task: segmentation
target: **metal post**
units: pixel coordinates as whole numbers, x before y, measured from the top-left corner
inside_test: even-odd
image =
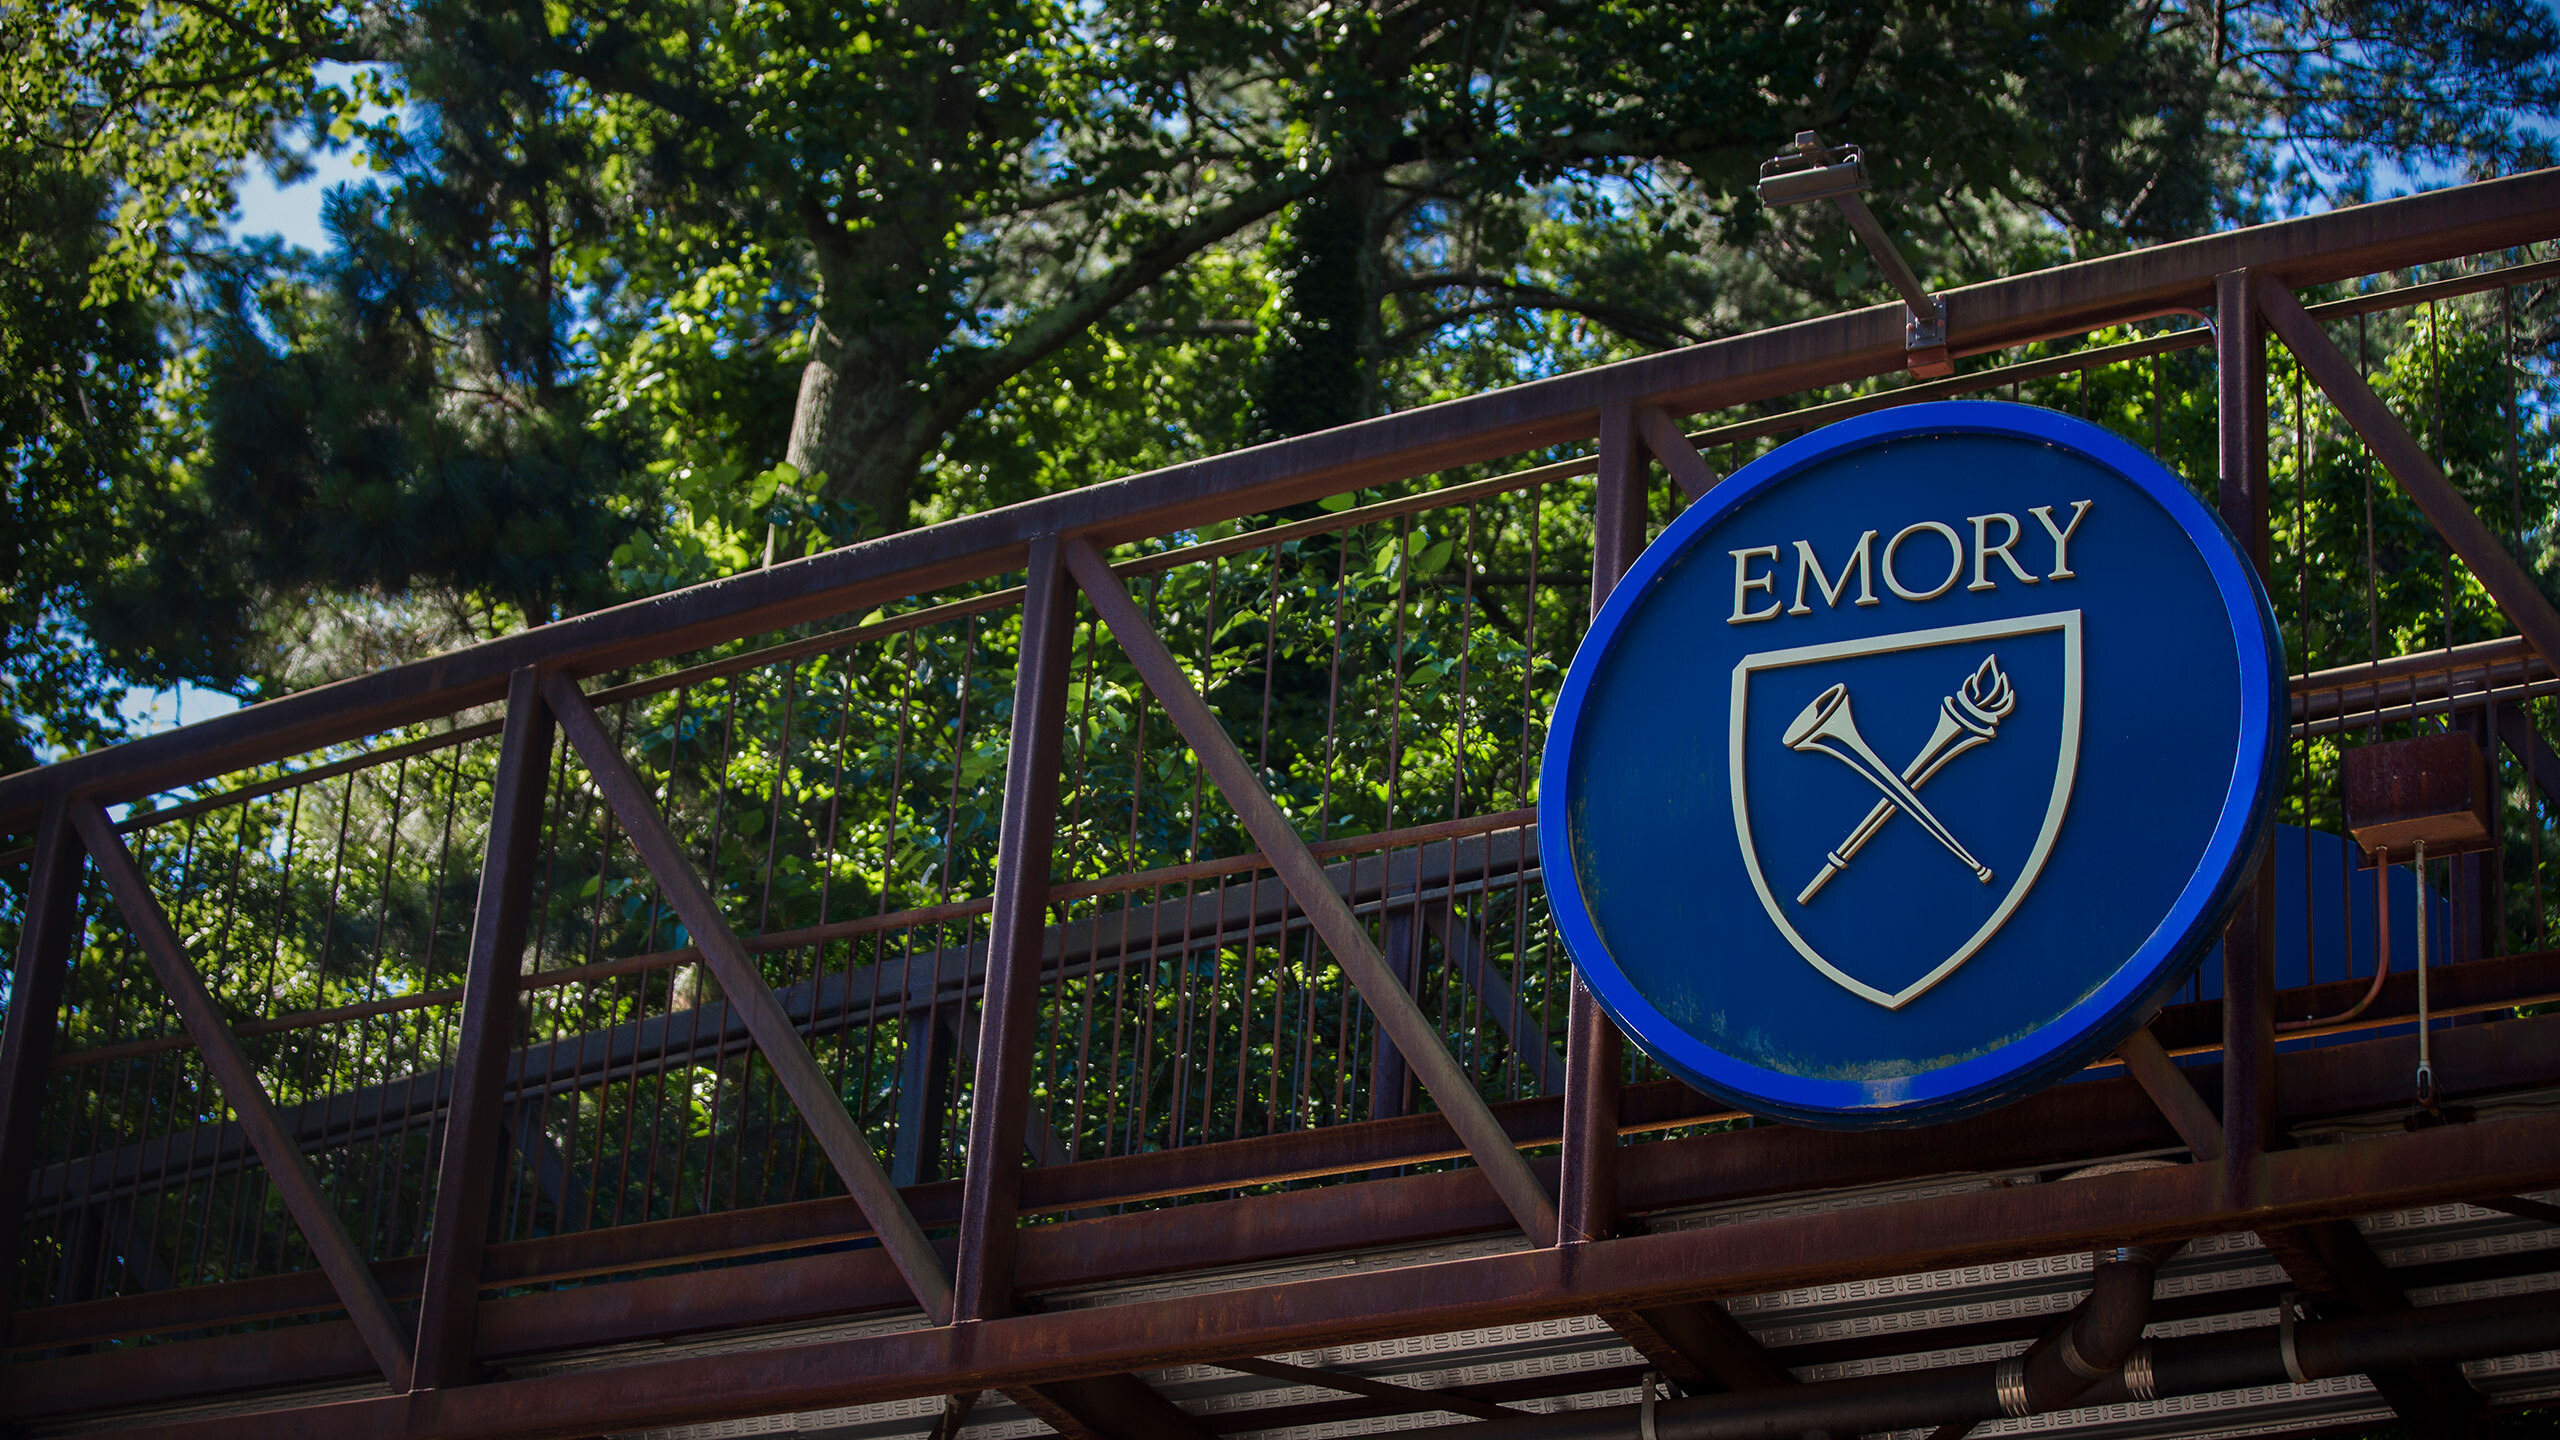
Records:
[[[2224,1054],[2222,1123],[2227,1196],[2235,1203],[2246,1203],[2262,1182],[2262,1158],[2274,1136],[2274,914],[2273,851],[2261,858],[2256,878],[2236,906],[2224,936]],[[2216,346],[2220,451],[2220,514],[2264,579],[2268,568],[2268,422],[2265,332],[2258,309],[2259,278],[2244,269],[2217,276]]]
[[[436,1181],[435,1205],[418,1326],[413,1386],[420,1389],[467,1383],[472,1379],[478,1291],[500,1156],[505,1064],[518,1028],[521,971],[552,740],[552,721],[540,693],[540,671],[528,666],[512,674],[466,967],[452,1097]],[[531,1123],[534,1107],[527,1107],[520,1123]],[[528,1158],[536,1152],[525,1137]]]
[[[889,1172],[891,1183],[901,1189],[940,1180],[945,1140],[943,1122],[950,1104],[955,1062],[961,1048],[958,1027],[967,1021],[965,1002],[953,1000],[947,1008],[936,1002],[908,1014],[898,1076],[898,1103]]]
[[[1406,1113],[1410,1076],[1401,1054],[1382,1028],[1372,1040],[1370,1119],[1388,1118]],[[1414,913],[1419,907],[1412,899],[1390,899],[1382,920],[1382,953],[1390,972],[1409,994],[1414,990],[1419,945]]]
[[[1575,1242],[1605,1239],[1614,1227],[1620,1096],[1623,1084],[1623,1036],[1577,974],[1570,993],[1562,1157],[1561,1240]],[[1632,411],[1619,405],[1602,411],[1595,503],[1592,609],[1595,615],[1643,546],[1647,460]]]
[[[42,1102],[69,956],[78,937],[79,883],[84,864],[62,800],[44,807],[29,868],[27,892],[4,1029],[0,1029],[0,1275],[15,1276],[41,1123]],[[0,1322],[4,1322],[16,1293],[15,1284],[0,1284]]]
[[[1000,827],[988,962],[966,1149],[954,1316],[958,1321],[997,1318],[1010,1310],[1021,1171],[1042,979],[1043,931],[1047,913],[1075,605],[1057,536],[1048,536],[1031,544]]]

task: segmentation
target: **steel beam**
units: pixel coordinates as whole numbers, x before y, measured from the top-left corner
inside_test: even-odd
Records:
[[[1451,1413],[1483,1419],[1508,1419],[1524,1413],[1514,1408],[1444,1391],[1387,1382],[1344,1372],[1257,1358],[1232,1358],[1220,1363],[1220,1368],[1387,1401],[1397,1413]]]
[[[2177,1132],[2195,1159],[2208,1162],[2222,1159],[2224,1144],[2220,1122],[2169,1056],[2149,1026],[2136,1030],[2117,1051],[2128,1071]]]
[[[1070,1440],[1208,1440],[1208,1435],[1191,1417],[1131,1375],[1121,1374],[1006,1387],[1008,1398]]]
[[[1625,1187],[1633,1211],[1889,1182],[1942,1171],[2064,1166],[2178,1144],[2180,1138],[2129,1080],[2094,1079],[2025,1100],[1986,1117],[1923,1131],[1847,1136],[1776,1126],[1633,1147]],[[1388,1188],[1326,1187],[1286,1200],[1227,1201],[1134,1218],[1124,1243],[1110,1227],[1032,1227],[1031,1284],[1045,1286],[1158,1273],[1190,1263],[1250,1263],[1327,1247],[1417,1242],[1502,1226],[1505,1216],[1488,1191],[1430,1188],[1475,1172],[1401,1179]],[[1089,1161],[1025,1173],[1025,1209],[1068,1211],[1440,1160],[1465,1154],[1442,1116],[1428,1114]],[[487,1282],[512,1287],[749,1257],[868,1237],[868,1225],[851,1199],[839,1197],[498,1243],[489,1249]],[[335,1304],[324,1279],[304,1273],[22,1311],[8,1342],[21,1351],[310,1313]],[[2406,1102],[2405,1042],[2372,1040],[2282,1056],[2285,1125]],[[2501,1021],[2451,1029],[2442,1038],[2456,1098],[2475,1098],[2560,1077],[2560,1021]],[[2501,996],[2560,1000],[2546,954],[2538,972],[2521,958],[2446,967],[2435,983],[2475,1014]],[[1673,1081],[1627,1088],[1620,1124],[1632,1130],[1732,1116]],[[1561,1099],[1501,1103],[1495,1113],[1517,1145],[1552,1145],[1561,1132]],[[929,1226],[958,1217],[957,1185],[947,1182],[908,1191],[910,1207]],[[417,1295],[421,1265],[414,1257],[373,1267],[394,1300]],[[2200,1036],[2214,1031],[2218,1004],[2179,1007],[2164,1019]],[[2285,1009],[2325,1010],[2357,980],[2290,994]],[[869,1306],[866,1289],[829,1279],[837,1309]],[[2219,1084],[2215,1066],[2179,1072],[2210,1091]],[[802,1318],[776,1294],[767,1317]],[[1351,1208],[1301,1211],[1317,1195]],[[689,1308],[707,1324],[748,1323],[710,1316],[699,1301]],[[2512,987],[2476,989],[2480,970]],[[903,1292],[891,1278],[879,1304],[894,1304]],[[565,1320],[532,1325],[530,1333],[560,1332]],[[2404,1023],[2395,1009],[2368,1031]]]
[[[955,1060],[961,1049],[959,1029],[968,1023],[964,1002],[953,1002],[951,1014],[936,1004],[910,1019],[904,1034],[898,1068],[896,1117],[888,1175],[891,1185],[903,1190],[940,1179],[945,1151],[944,1119],[950,1106]]]
[[[540,693],[539,672],[525,668],[511,677],[491,814],[465,968],[463,1005],[454,1066],[455,1085],[436,1176],[435,1205],[417,1333],[414,1384],[422,1388],[465,1383],[473,1377],[474,1322],[502,1145],[504,1069],[520,1021],[520,982],[551,747],[552,721]]]
[[[955,1319],[982,1320],[1011,1311],[1013,1263],[1042,977],[1043,941],[1055,842],[1054,829],[1075,606],[1056,537],[1047,537],[1031,546],[1000,821],[989,956],[969,1120],[954,1306]]]
[[[79,936],[79,891],[84,861],[65,801],[54,801],[46,806],[31,861],[4,1025],[0,1025],[0,1275],[15,1275],[20,1261],[32,1177],[41,1148],[42,1102],[68,965]],[[7,1322],[19,1287],[0,1284],[0,1322]]]
[[[1543,1095],[1560,1096],[1566,1091],[1565,1060],[1554,1051],[1542,1015],[1523,1004],[1517,992],[1495,968],[1469,921],[1438,906],[1424,905],[1425,926],[1440,939],[1451,964],[1478,995],[1481,1011],[1500,1028]]]
[[[2411,1311],[2412,1307],[2403,1289],[2350,1221],[2332,1220],[2299,1227],[2269,1228],[2258,1232],[2262,1243],[2296,1285],[2329,1316],[2378,1316]],[[2366,1373],[2376,1388],[2413,1432],[2430,1440],[2447,1440],[2474,1432],[2486,1416],[2486,1402],[2455,1364],[2440,1362],[2378,1367]]]
[[[1699,1301],[1603,1314],[1603,1319],[1668,1377],[1690,1394],[1765,1389],[1798,1384],[1798,1378],[1714,1300]]]
[[[2534,727],[2529,715],[2521,706],[2505,705],[2497,708],[2497,728],[2499,737],[2524,766],[2534,788],[2540,791],[2546,801],[2560,803],[2560,760]]]
[[[1919,1132],[1849,1135],[1770,1126],[1631,1147],[1626,1158],[1629,1207],[1638,1212],[1895,1182],[1954,1172],[2078,1168],[2089,1161],[2168,1148],[2177,1138],[2129,1080],[2064,1086],[1987,1116]],[[1022,1239],[1022,1289],[1038,1292],[1502,1231],[1510,1219],[1477,1170],[1455,1170],[1027,1228]],[[484,1299],[482,1353],[498,1359],[661,1340],[680,1334],[871,1313],[904,1305],[908,1295],[883,1250],[870,1247]],[[360,1376],[367,1361],[350,1328],[326,1323],[44,1362],[10,1376],[20,1390],[0,1418],[63,1413],[251,1386]],[[675,1265],[809,1245],[839,1246],[862,1233],[849,1201],[837,1200],[720,1215],[491,1247],[490,1277],[517,1284]],[[289,1276],[30,1312],[20,1320],[53,1327],[12,1336],[18,1349],[294,1314]],[[2292,1122],[2384,1105],[2405,1094],[2404,1043],[2376,1041],[2284,1056]],[[2447,1056],[2476,1096],[2549,1081],[2560,1022],[2509,1021],[2448,1031]],[[1771,1357],[1786,1366],[1859,1356],[1822,1342]],[[415,1293],[416,1261],[379,1266],[391,1295]],[[2478,1279],[2457,1264],[2411,1285]],[[1434,1283],[1427,1272],[1406,1271],[1423,1290]],[[281,1353],[275,1335],[301,1337]]]
[[[1065,549],[1066,566],[1219,790],[1332,953],[1382,1029],[1388,1033],[1523,1229],[1537,1245],[1554,1243],[1555,1206],[1413,999],[1395,981],[1363,926],[1331,884],[1317,861],[1100,554],[1089,542],[1076,538]]]
[[[280,1120],[254,1069],[221,1018],[220,1011],[104,811],[93,801],[72,801],[69,807],[72,821],[201,1056],[256,1151],[269,1178],[378,1367],[395,1391],[409,1389],[412,1367],[407,1336],[342,1221]]]
[[[1577,966],[1569,987],[1560,1243],[1584,1243],[1613,1234],[1619,1207],[1616,1172],[1620,1138],[1616,1122],[1625,1067],[1623,1033],[1595,1000]],[[1613,406],[1602,411],[1594,505],[1594,539],[1589,610],[1596,617],[1645,544],[1649,464],[1635,406]]]
[[[943,1264],[879,1164],[871,1146],[750,955],[743,948],[675,835],[578,688],[554,671],[544,675],[543,698],[631,840],[635,851],[682,922],[767,1062],[933,1324],[947,1324],[952,1314],[952,1291]]]
[[[2233,1203],[2244,1203],[2259,1179],[2259,1158],[2275,1143],[2274,1050],[2274,857],[2271,850],[2258,857],[2255,880],[2238,896],[2223,936],[2224,1064],[2221,1120],[2223,1155]],[[2262,580],[2268,572],[2268,453],[2265,334],[2254,298],[2268,286],[2246,269],[2223,273],[2216,278],[2215,327],[2220,454],[2219,512]]]
[[[1390,897],[1380,918],[1380,955],[1394,984],[1409,996],[1415,995],[1419,968],[1420,937],[1415,912],[1421,904],[1410,896]],[[1382,1026],[1373,1035],[1371,1045],[1369,1118],[1373,1120],[1397,1117],[1408,1111],[1412,1076],[1392,1038]]]
[[[2560,1180],[2560,1115],[2538,1114],[2269,1154],[2261,1200],[2233,1207],[2216,1165],[2126,1171],[2053,1185],[1975,1191],[1840,1212],[1794,1215],[1446,1262],[1429,1268],[1332,1276],[1202,1296],[1184,1296],[700,1357],[675,1358],[450,1389],[384,1401],[357,1400],[261,1414],[255,1421],[259,1440],[379,1440],[416,1435],[524,1440],[728,1418],[748,1394],[763,1411],[780,1412],[1069,1379],[1738,1294],[1752,1294],[1900,1270],[1935,1269],[2337,1218],[2491,1193],[2542,1189]],[[130,1434],[178,1440],[243,1433],[238,1419],[137,1427]]]

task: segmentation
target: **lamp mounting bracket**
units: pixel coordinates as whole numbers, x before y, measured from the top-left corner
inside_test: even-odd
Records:
[[[1868,185],[1862,149],[1854,143],[1828,147],[1814,130],[1799,131],[1791,145],[1762,165],[1757,193],[1764,204],[1776,208],[1825,199],[1836,205],[1904,301],[1907,312],[1905,334],[1908,368],[1916,377],[1933,378],[1952,374],[1944,302],[1932,296],[1862,197]]]

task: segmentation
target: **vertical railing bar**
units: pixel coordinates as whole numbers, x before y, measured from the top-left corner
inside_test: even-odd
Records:
[[[407,799],[406,774],[411,758],[404,754],[397,764],[394,789],[384,829],[382,866],[374,921],[374,945],[362,994],[369,999],[380,995],[381,971],[387,950],[388,904],[401,841],[401,824]],[[403,1168],[389,1152],[398,1145],[396,1137],[377,1137],[369,1148],[370,1160],[364,1185],[364,1223],[362,1232],[368,1248],[380,1253],[388,1237],[382,1223],[382,1200],[388,1184],[395,1184]],[[383,1026],[382,1053],[389,1064],[396,1052],[396,1023]]]
[[[313,964],[314,978],[322,993],[315,993],[313,998],[316,1003],[325,991],[328,964],[333,947],[334,927],[342,897],[345,874],[346,849],[353,819],[355,790],[360,771],[349,771],[345,778],[340,802],[341,813],[332,860],[328,896],[321,925]]]
[[[1469,693],[1475,613],[1474,586],[1481,504],[1472,502],[1464,507],[1465,526],[1458,554],[1461,566],[1461,594],[1458,610],[1459,644],[1455,706],[1456,724],[1451,750],[1451,820],[1465,817],[1469,719]],[[1467,987],[1466,1022],[1475,1053],[1482,1053],[1476,1037],[1485,1019],[1482,995],[1474,986]],[[1507,1055],[1504,1064],[1506,1075],[1495,1077],[1495,1087],[1508,1096],[1516,1089]],[[1457,911],[1454,893],[1444,901],[1444,921],[1454,921]],[[1454,842],[1450,846],[1452,882],[1456,877],[1458,848]],[[1443,965],[1452,963],[1445,939],[1442,948]],[[1470,1072],[1481,1074],[1481,1064],[1470,1059]]]
[[[890,777],[885,791],[887,810],[881,846],[876,915],[886,915],[894,909],[892,886],[898,831],[905,790],[904,771],[909,737],[913,724],[920,627],[903,633],[904,663],[899,668],[898,724],[894,739]],[[911,929],[898,938],[900,974],[898,995],[912,996],[913,937]],[[902,1005],[897,1014],[900,1056],[917,1042],[917,1011],[910,1005]],[[889,1109],[893,1126],[903,1113],[903,1062],[889,1072]],[[885,929],[876,932],[872,944],[875,968],[885,968],[891,937]],[[871,1034],[877,1036],[880,989],[875,985],[869,1003]],[[868,1099],[875,1045],[865,1054],[864,1093]],[[922,1020],[928,1029],[937,1022],[933,1007],[938,998],[930,996]],[[896,1151],[908,1148],[915,1138],[896,1132],[891,1138]]]
[[[635,1145],[637,1115],[641,1107],[638,1077],[627,1075],[621,1083],[623,1095],[621,1104],[622,1124],[620,1153],[616,1168],[611,1215],[607,1225],[622,1225],[623,1206],[631,1188],[631,1163]],[[581,1219],[581,1229],[595,1229],[597,1194],[604,1176],[602,1145],[600,1138]],[[647,1021],[651,976],[644,972],[626,977],[632,989],[629,1010],[635,1026]],[[650,1176],[642,1175],[642,1206],[645,1219]],[[616,1012],[620,1013],[623,978],[615,982]],[[599,1106],[610,1091],[610,1086],[599,1089]],[[654,1145],[655,1121],[653,1116],[652,1135]],[[598,1133],[601,1138],[603,1127],[599,1122]]]
[[[957,953],[960,967],[949,1049],[938,1052],[942,1113],[936,1129],[942,1145],[936,1175],[947,1174],[956,1158],[950,1152],[962,1099],[957,1071],[969,1026],[971,990],[968,958],[975,920],[963,920],[954,925],[936,926],[933,932],[935,981],[938,989],[944,957]],[[959,864],[959,803],[969,748],[968,725],[982,617],[974,612],[963,619],[961,673],[952,726],[951,776],[944,821],[938,903],[948,903],[953,895]],[[958,944],[949,943],[952,930],[958,930]]]
[[[731,675],[723,678],[723,731],[719,764],[706,778],[714,794],[714,811],[701,874],[716,911],[724,889],[720,855],[738,742],[737,707],[743,676]],[[706,1120],[697,1204],[697,1213],[713,1213],[712,1191],[721,1148],[719,1121],[728,1079],[729,1032],[725,1023],[715,1034],[709,1067],[712,1078],[711,1096],[705,1108]],[[666,797],[667,810],[673,811],[677,792],[671,778]],[[700,1020],[697,1013],[694,1029],[698,1035]],[[728,986],[721,986],[725,998]]]
[[[618,827],[609,806],[597,815],[597,807],[582,795],[581,811],[595,816],[594,829],[598,845],[594,882],[597,891],[589,908],[586,959],[591,963],[601,957],[607,879],[611,873]],[[549,1063],[540,1092],[532,1104],[518,1107],[513,1116],[515,1148],[520,1166],[529,1170],[534,1163],[534,1145],[545,1142],[551,1093],[561,1060],[557,1046],[545,1047]],[[563,1024],[576,1026],[580,1041],[568,1061],[573,1074],[584,1072],[589,1037],[598,1032],[582,1006],[574,1019],[568,1018],[575,998],[568,987],[546,987],[554,992],[536,1004],[535,1015],[547,1013],[552,1021],[547,1033],[556,1036]],[[608,1083],[597,1088],[596,1125],[589,1182],[586,1191],[582,1227],[591,1226],[596,1185],[600,1180]],[[570,1147],[562,1159],[564,1188],[574,1165],[581,1107],[574,1091],[568,1096]],[[631,702],[617,704],[613,742],[619,754],[627,744]],[[557,1216],[562,1229],[568,1227],[569,1217],[563,1212]],[[499,822],[493,812],[493,829]],[[608,993],[619,991],[618,982]]]
[[[784,705],[767,817],[767,839],[756,927],[760,933],[772,929],[771,910],[776,858],[781,838],[783,800],[791,779],[791,752],[799,693],[799,662],[795,659],[783,663]],[[733,1148],[731,1167],[732,1205],[738,1204],[745,1149],[746,1124],[753,1109],[755,1063],[752,1050],[748,1053],[740,1094],[741,1120],[740,1144]],[[776,1126],[767,1122],[763,1131],[756,1204],[769,1192]]]
[[[30,1187],[41,1146],[42,1104],[70,958],[79,936],[83,863],[65,800],[55,800],[42,811],[31,861],[5,1022],[0,1022],[0,1264],[12,1278],[18,1273]],[[0,1321],[17,1299],[17,1285],[0,1286]]]
[[[1084,614],[1079,603],[1075,616],[1082,633],[1082,679],[1078,706],[1076,780],[1065,832],[1076,840],[1084,838],[1084,805],[1091,788],[1091,715],[1095,688],[1098,645],[1092,619]],[[1092,1026],[1095,990],[1100,981],[1097,972],[1091,969],[1077,982],[1078,1031],[1068,1156],[1070,1163],[1082,1159],[1090,1099]],[[1099,1150],[1103,1156],[1111,1153],[1107,1127]],[[1097,931],[1100,919],[1099,902],[1095,902],[1092,912]]]
[[[832,920],[832,883],[837,864],[846,748],[851,744],[851,710],[854,693],[851,645],[833,651],[841,676],[834,751],[821,860],[818,924],[824,926]],[[830,1079],[840,1095],[843,1091],[848,1059],[854,1046],[849,1027],[853,957],[858,941],[846,941],[846,984],[840,987]],[[808,1169],[808,1135],[805,1125],[795,1132],[789,1200],[804,1199],[802,1180]],[[831,946],[823,941],[816,948],[810,973],[813,987],[823,985]],[[876,1034],[866,1030],[863,1043],[866,1049],[877,1040]],[[867,1092],[860,1103],[867,1107]],[[812,1022],[817,1018],[813,1005]]]
[[[288,792],[290,800],[284,831],[284,850],[277,872],[277,898],[271,929],[274,935],[264,985],[264,991],[272,996],[277,985],[293,892],[292,878],[299,839],[299,813],[305,787],[297,786]]]
[[[245,863],[250,806],[243,804],[240,827],[235,836],[234,870],[222,937],[215,952],[218,957],[228,955],[230,938],[244,904],[240,891],[248,873]],[[216,1154],[220,1153],[219,1129],[224,1114],[218,1098],[208,1106],[201,1078],[202,1064],[201,1058],[188,1076],[188,1095],[197,1114],[210,1111],[216,1124]],[[206,1181],[207,1200],[202,1208],[203,1220],[198,1232],[198,1267],[201,1274],[214,1240],[213,1222],[215,1207],[210,1194],[221,1185],[218,1175]],[[231,1182],[232,1211],[238,1214],[249,1185],[250,1166],[235,1166]],[[171,999],[172,1015],[177,1015],[175,1000]]]

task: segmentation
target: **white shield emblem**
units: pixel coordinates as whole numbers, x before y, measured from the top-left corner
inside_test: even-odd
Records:
[[[1741,857],[1769,918],[1804,959],[1850,992],[1897,1010],[1933,987],[1982,949],[2026,898],[2052,849],[2070,799],[2081,731],[2081,613],[2075,610],[1750,654],[1732,675],[1730,796]]]

